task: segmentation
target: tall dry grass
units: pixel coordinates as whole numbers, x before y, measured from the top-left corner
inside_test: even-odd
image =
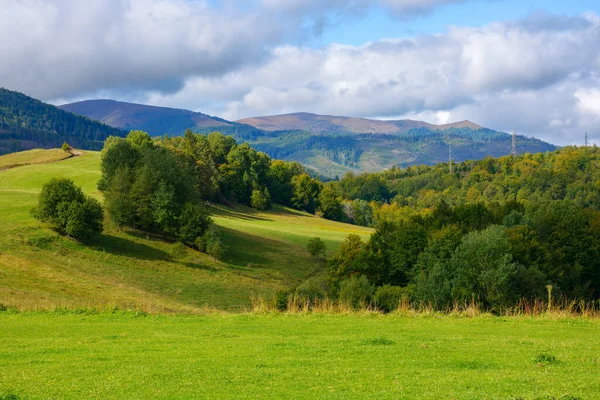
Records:
[[[408,316],[448,315],[463,317],[494,316],[520,316],[565,318],[570,317],[600,318],[600,301],[591,301],[562,299],[547,301],[539,299],[522,299],[511,307],[500,309],[487,309],[480,303],[474,300],[467,302],[456,302],[444,308],[436,308],[431,303],[421,302],[411,302],[407,297],[400,299],[397,308],[389,314]],[[384,314],[375,304],[367,303],[355,308],[344,302],[327,298],[311,301],[298,295],[292,295],[288,297],[285,309],[278,308],[276,296],[269,297],[259,296],[252,296],[252,304],[250,312],[256,314],[279,313],[298,314],[317,313],[332,314],[371,313]]]

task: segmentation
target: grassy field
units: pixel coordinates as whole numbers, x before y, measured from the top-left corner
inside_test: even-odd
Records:
[[[370,233],[369,229],[328,221],[303,213],[278,207],[270,212],[256,212],[248,208],[212,207],[215,221],[222,231],[223,241],[230,248],[223,262],[216,261],[200,253],[136,231],[121,231],[106,221],[104,234],[85,246],[61,237],[32,218],[29,211],[36,203],[40,188],[52,177],[70,177],[87,193],[101,199],[101,195],[96,189],[100,160],[99,153],[87,152],[79,156],[56,162],[20,166],[0,171],[0,303],[25,309],[64,307],[101,307],[113,305],[123,308],[139,308],[154,312],[196,312],[205,307],[214,307],[226,310],[239,310],[249,306],[251,295],[268,295],[276,290],[293,287],[309,277],[324,273],[325,262],[312,260],[304,247],[310,238],[320,236],[326,241],[330,254],[336,250],[348,234],[357,233],[366,238]],[[6,158],[34,159],[34,153],[2,156],[0,162]]]
[[[47,163],[51,162],[58,161],[72,157],[72,154],[59,149],[51,149],[47,150],[41,149],[36,149],[34,150],[26,151],[5,155],[0,157],[0,169],[10,168],[23,165]]]
[[[0,398],[11,395],[18,399],[79,398],[257,398],[489,399],[595,399],[600,395],[600,321],[585,319],[503,318],[491,317],[461,318],[448,316],[426,317],[405,317],[393,315],[271,315],[235,314],[196,316],[141,316],[134,313],[87,315],[48,313],[13,314],[0,312]]]

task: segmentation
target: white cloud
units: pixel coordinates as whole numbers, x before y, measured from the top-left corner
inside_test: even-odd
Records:
[[[274,49],[270,60],[260,66],[250,67],[216,78],[197,78],[190,80],[180,92],[172,96],[156,95],[151,98],[154,103],[183,105],[197,93],[215,94],[219,99],[219,106],[211,108],[210,102],[193,104],[197,108],[207,108],[213,113],[232,119],[260,115],[302,111],[330,114],[388,118],[402,116],[436,123],[468,119],[495,129],[516,130],[527,135],[534,135],[561,144],[578,141],[582,131],[600,132],[600,69],[597,62],[600,52],[600,21],[593,15],[571,18],[537,14],[521,21],[491,24],[481,28],[452,27],[444,34],[374,42],[359,46],[331,45],[322,49],[315,49],[285,46]]]
[[[328,13],[357,14],[371,7],[386,7],[401,16],[425,13],[455,0],[328,0],[253,0],[243,12],[237,2],[227,0],[218,7],[209,2],[176,0],[53,0],[23,0],[5,3],[0,10],[0,36],[12,39],[0,41],[0,85],[44,99],[77,99],[101,96],[197,110],[232,119],[260,115],[302,111],[341,115],[388,118],[405,116],[437,123],[467,119],[495,129],[515,130],[528,135],[535,135],[562,145],[577,141],[584,131],[600,133],[600,17],[593,13],[572,17],[536,13],[522,20],[492,23],[481,28],[451,26],[445,33],[371,42],[358,46],[332,44],[320,49],[302,47],[289,38],[305,30],[307,18],[315,22]]]
[[[218,11],[204,2],[179,0],[57,0],[53,1],[23,0],[3,3],[0,9],[0,59],[0,84],[46,99],[67,97],[101,89],[120,89],[135,90],[156,89],[166,92],[178,91],[186,78],[194,75],[213,76],[259,61],[268,55],[268,46],[279,42],[280,26],[269,23],[267,16],[256,12],[239,13]]]

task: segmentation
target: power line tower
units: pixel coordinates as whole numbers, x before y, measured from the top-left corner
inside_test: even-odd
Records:
[[[588,147],[588,135],[586,131],[585,136],[585,147]]]
[[[512,143],[511,154],[514,158],[515,157],[517,156],[516,141],[516,134],[514,130],[513,129],[512,136]]]
[[[449,144],[449,172],[451,173],[453,172],[453,168],[452,151],[451,144]]]

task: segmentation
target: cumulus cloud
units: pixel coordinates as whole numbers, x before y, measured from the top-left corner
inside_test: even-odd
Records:
[[[214,76],[261,60],[268,55],[268,45],[279,43],[280,27],[269,22],[266,14],[217,10],[207,3],[199,1],[192,2],[181,0],[54,0],[21,0],[2,3],[0,10],[0,53],[2,60],[0,64],[0,83],[42,98],[73,97],[80,93],[104,89],[144,90],[153,89],[167,93],[179,90],[185,78],[193,75]]]
[[[0,35],[6,39],[0,42],[0,85],[47,100],[107,97],[196,110],[231,119],[261,115],[303,111],[328,114],[385,118],[415,118],[437,123],[468,119],[494,129],[512,130],[563,144],[578,142],[586,130],[598,142],[600,129],[600,19],[595,13],[572,17],[536,13],[522,20],[491,23],[482,27],[449,27],[445,33],[375,41],[356,46],[333,44],[318,49],[303,47],[297,36],[313,35],[320,20],[325,21],[331,13],[359,15],[371,7],[384,7],[398,16],[420,15],[459,0],[256,0],[246,2],[243,11],[239,2],[225,0],[221,2],[172,0],[53,0],[21,0],[7,3],[0,9]]]
[[[431,122],[444,122],[468,119],[492,128],[506,130],[515,129],[523,134],[539,136],[560,144],[577,142],[586,130],[591,133],[600,131],[600,22],[597,16],[561,17],[543,14],[536,14],[524,20],[491,24],[482,28],[452,27],[444,34],[419,36],[395,40],[384,40],[357,46],[331,45],[322,49],[282,46],[275,48],[269,61],[257,67],[248,67],[217,78],[198,77],[189,80],[181,91],[171,96],[155,93],[150,101],[163,104],[191,104],[193,93],[205,93],[218,99],[219,107],[210,109],[210,103],[196,104],[200,108],[207,107],[214,113],[233,119],[251,116],[299,111],[369,117],[395,118],[404,117],[421,118]]]

